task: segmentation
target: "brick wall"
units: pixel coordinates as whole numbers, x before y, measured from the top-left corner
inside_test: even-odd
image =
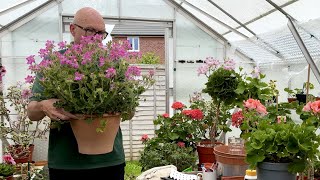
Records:
[[[165,42],[164,37],[139,37],[140,48],[140,52],[143,54],[147,52],[152,52],[156,54],[156,55],[160,57],[160,64],[165,64]],[[127,37],[113,37],[113,40],[117,41],[118,40],[127,40]],[[135,60],[129,60],[129,62],[134,63]]]

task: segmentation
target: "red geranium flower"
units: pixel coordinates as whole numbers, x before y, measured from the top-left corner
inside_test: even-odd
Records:
[[[162,116],[162,117],[167,118],[169,118],[169,114],[168,113],[164,113]]]
[[[183,142],[178,142],[177,145],[182,148],[186,147],[185,146],[185,143]]]
[[[183,108],[185,105],[183,103],[179,102],[174,102],[171,107],[176,110],[179,109],[183,109]]]
[[[239,127],[241,124],[244,118],[242,111],[241,110],[237,112],[232,114],[232,126]]]

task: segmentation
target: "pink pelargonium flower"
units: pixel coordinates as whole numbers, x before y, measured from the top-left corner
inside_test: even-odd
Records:
[[[153,77],[155,75],[155,71],[153,70],[149,70],[148,72],[150,77]]]
[[[104,65],[106,61],[104,57],[100,57],[99,60],[99,65],[100,67]]]
[[[12,154],[7,154],[3,155],[3,161],[8,164],[16,165],[16,163],[11,155]]]
[[[216,60],[212,57],[207,57],[205,63],[210,67],[216,67],[220,65],[220,61],[218,60]]]
[[[53,61],[48,60],[44,59],[46,60],[42,60],[39,65],[40,68],[46,68],[53,63],[51,62]]]
[[[316,101],[311,104],[311,108],[314,114],[316,114],[320,113],[320,100]]]
[[[198,75],[198,76],[202,74],[206,75],[205,74],[209,71],[209,65],[205,64],[201,66],[197,69]]]
[[[6,74],[6,70],[4,66],[0,66],[0,81],[2,81],[2,79],[5,75]]]
[[[116,73],[116,69],[112,68],[108,68],[105,72],[106,73],[105,76],[107,78],[111,78],[115,77]]]
[[[58,43],[59,49],[63,49],[66,48],[66,41],[62,41]]]
[[[144,134],[142,135],[140,140],[143,142],[147,141],[149,138],[147,134]]]
[[[259,67],[255,67],[253,71],[251,73],[253,78],[259,78],[261,71]]]
[[[48,55],[49,51],[46,49],[40,49],[39,52],[38,52],[40,57],[43,58],[44,58]]]
[[[285,123],[286,121],[286,116],[277,116],[277,122],[278,124],[282,122]]]
[[[111,47],[109,55],[109,59],[112,59],[110,60],[114,61],[118,60],[122,58],[127,58],[128,56],[128,51],[129,49],[127,44],[125,40],[122,44],[117,43],[113,43]]]
[[[23,99],[29,99],[30,96],[31,98],[32,94],[32,93],[30,89],[24,89],[23,91],[22,89],[21,95]]]
[[[308,112],[312,111],[311,110],[311,106],[312,102],[311,101],[309,102],[303,107],[303,111]]]
[[[35,78],[35,76],[31,76],[29,75],[25,78],[25,82],[28,83],[33,83],[33,82]]]
[[[29,65],[30,65],[34,63],[35,63],[35,57],[34,59],[35,55],[31,55],[26,58],[28,66]]]
[[[83,79],[84,75],[78,72],[75,72],[75,76],[74,80],[77,81],[79,81]]]
[[[46,50],[50,51],[51,50],[54,48],[54,41],[47,40],[45,46],[46,46]]]
[[[139,67],[135,66],[129,66],[125,74],[125,77],[128,79],[133,80],[133,76],[139,76],[141,75],[141,71]]]
[[[247,109],[252,110],[256,110],[259,114],[263,115],[263,116],[267,114],[266,107],[261,104],[259,100],[256,100],[251,98],[249,99],[248,100],[244,102],[244,105]]]
[[[180,142],[177,143],[178,146],[182,148],[186,147],[185,146],[185,143],[180,141]]]
[[[235,61],[231,59],[232,60],[226,60],[224,63],[223,68],[226,70],[234,70],[235,68]]]

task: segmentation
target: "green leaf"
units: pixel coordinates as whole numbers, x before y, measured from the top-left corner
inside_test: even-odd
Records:
[[[169,136],[170,140],[175,140],[179,138],[179,135],[175,133],[169,133]]]

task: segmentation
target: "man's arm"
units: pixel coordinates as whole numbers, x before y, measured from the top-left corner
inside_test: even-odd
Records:
[[[27,114],[30,120],[34,121],[38,121],[44,118],[46,115],[42,110],[42,106],[41,102],[43,101],[37,102],[39,101],[31,101],[28,105],[27,110]]]
[[[70,113],[65,111],[62,109],[56,109],[58,108],[54,107],[54,103],[58,101],[58,99],[47,99],[49,100],[35,101],[31,101],[28,105],[27,111],[29,119],[33,121],[37,121],[42,119],[46,116],[47,116],[52,120],[67,120],[77,119],[79,118]]]

